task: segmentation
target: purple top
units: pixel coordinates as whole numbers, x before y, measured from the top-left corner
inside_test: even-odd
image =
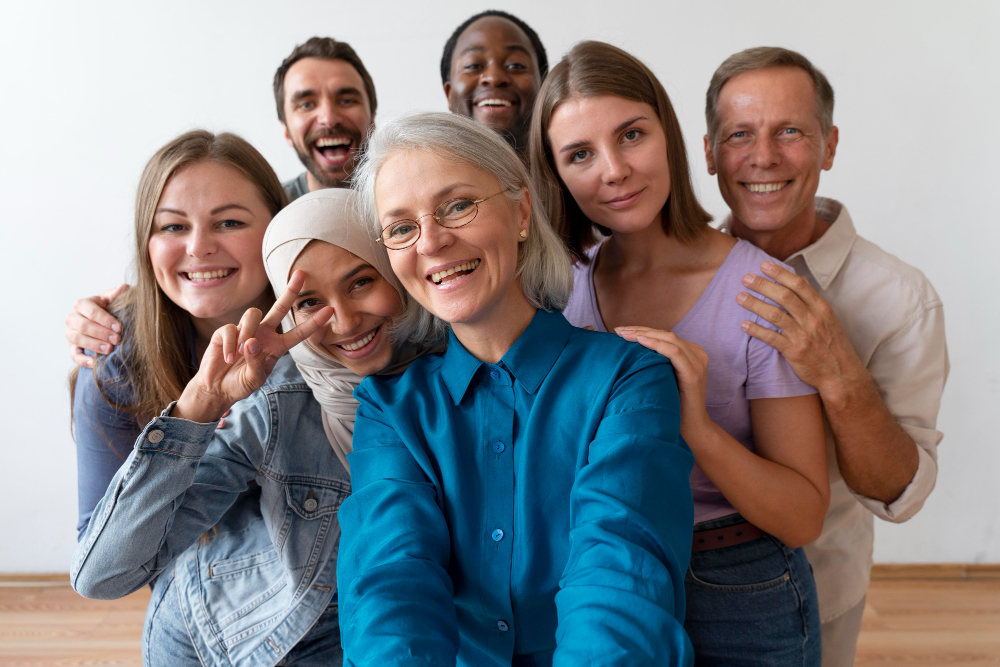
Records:
[[[698,301],[673,329],[678,336],[702,346],[709,356],[706,396],[707,413],[714,422],[750,450],[754,451],[749,401],[753,399],[791,397],[817,393],[814,388],[800,380],[787,362],[775,349],[743,332],[740,325],[746,319],[776,331],[774,326],[736,303],[735,296],[744,289],[741,278],[748,273],[760,274],[761,262],[768,260],[792,270],[746,241],[738,240]],[[564,315],[575,326],[607,332],[599,311],[593,281],[594,260],[599,249],[599,244],[586,251],[592,262],[588,265],[574,264],[574,289]],[[731,514],[736,511],[696,464],[691,476],[695,523]]]

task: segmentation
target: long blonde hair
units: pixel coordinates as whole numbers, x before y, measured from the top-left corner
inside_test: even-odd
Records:
[[[134,261],[136,285],[124,293],[110,305],[110,311],[124,316],[123,347],[123,376],[106,372],[104,357],[99,357],[94,367],[98,391],[113,407],[132,413],[139,424],[146,424],[171,402],[177,399],[194,373],[191,363],[190,315],[167,297],[156,281],[148,249],[156,209],[167,182],[180,169],[195,162],[210,161],[233,167],[246,176],[257,188],[273,216],[289,202],[278,178],[263,156],[243,138],[231,133],[214,134],[204,130],[194,130],[177,137],[159,149],[147,163],[140,179],[135,206]],[[70,377],[70,392],[73,396],[78,372],[75,368]]]

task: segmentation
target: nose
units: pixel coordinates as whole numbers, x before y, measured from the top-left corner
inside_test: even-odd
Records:
[[[415,245],[418,253],[425,256],[431,256],[435,255],[450,245],[453,238],[453,231],[438,224],[430,215],[424,217],[417,222],[420,226],[421,233]]]
[[[618,184],[625,180],[631,173],[631,169],[627,161],[617,150],[611,150],[604,153],[602,180],[607,184]]]
[[[334,333],[340,335],[348,335],[354,333],[360,333],[358,330],[362,323],[362,314],[351,301],[342,299],[332,304],[334,308],[334,315],[330,320],[329,325]]]
[[[187,252],[190,256],[197,258],[204,258],[213,255],[218,249],[218,244],[212,231],[206,227],[197,226],[188,237]]]
[[[343,117],[340,108],[335,99],[327,99],[321,103],[317,111],[317,119],[319,124],[332,128],[342,121]]]
[[[768,136],[760,136],[754,143],[749,158],[750,167],[766,169],[777,165],[780,160],[780,153],[775,138]]]
[[[511,81],[509,73],[501,62],[492,61],[486,65],[483,70],[480,79],[481,84],[496,87],[504,87],[510,85]]]

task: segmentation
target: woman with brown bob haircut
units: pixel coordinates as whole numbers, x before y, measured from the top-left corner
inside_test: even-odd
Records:
[[[550,73],[538,93],[529,142],[532,174],[550,218],[574,255],[574,290],[564,314],[574,326],[613,331],[671,359],[681,394],[681,434],[694,452],[696,465],[691,477],[695,516],[693,552],[685,583],[687,609],[685,627],[691,637],[698,665],[814,665],[820,660],[819,619],[812,573],[801,546],[820,534],[829,498],[820,403],[813,388],[801,382],[780,354],[740,330],[748,313],[737,304],[742,276],[772,259],[756,247],[707,226],[710,219],[694,195],[681,129],[667,94],[655,75],[633,56],[611,45],[593,41],[578,43]]]

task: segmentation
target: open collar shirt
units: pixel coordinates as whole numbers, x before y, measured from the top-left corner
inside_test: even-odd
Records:
[[[937,446],[943,435],[935,427],[948,368],[942,300],[922,273],[858,235],[846,207],[834,199],[815,198],[816,215],[832,226],[814,243],[785,259],[832,307],[854,349],[871,374],[889,412],[918,445],[919,469],[900,497],[890,504],[858,494],[847,486],[838,468],[834,437],[827,422],[826,433],[832,499],[820,538],[805,547],[816,577],[822,622],[831,621],[858,604],[867,592],[872,561],[875,516],[890,522],[900,523],[916,515],[935,486],[937,472]],[[731,216],[722,224],[723,231],[731,231]]]

